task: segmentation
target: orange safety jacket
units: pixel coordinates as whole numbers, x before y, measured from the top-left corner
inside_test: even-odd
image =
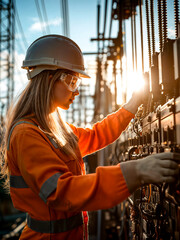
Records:
[[[96,173],[89,174],[85,175],[85,169],[82,157],[101,149],[116,140],[128,124],[134,115],[125,109],[121,108],[116,112],[107,116],[104,120],[95,124],[92,129],[86,128],[80,128],[70,125],[79,140],[77,149],[78,161],[72,158],[59,149],[55,141],[47,136],[38,126],[38,122],[33,119],[27,119],[21,120],[14,125],[10,132],[9,138],[7,155],[10,174],[10,193],[14,207],[22,211],[27,213],[27,223],[20,237],[21,240],[27,239],[40,240],[52,239],[54,240],[69,239],[79,240],[88,239],[88,230],[87,232],[88,217],[86,211],[94,211],[94,210],[111,208],[127,198],[130,194],[128,189],[119,164],[115,166],[97,167]]]

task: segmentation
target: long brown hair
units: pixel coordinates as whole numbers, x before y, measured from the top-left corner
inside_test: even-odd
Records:
[[[55,111],[51,112],[52,105],[53,99],[53,88],[55,81],[59,78],[63,71],[63,70],[50,71],[45,70],[30,80],[28,84],[21,94],[16,102],[12,104],[8,111],[5,122],[6,121],[4,142],[1,146],[1,174],[5,181],[4,187],[9,189],[9,172],[7,158],[7,146],[8,138],[10,131],[12,127],[18,120],[32,115],[36,119],[39,124],[40,128],[47,134],[51,137],[55,139],[58,145],[67,155],[71,155],[72,157],[77,158],[75,151],[77,144],[77,138],[68,124],[64,122],[62,118],[58,108]]]

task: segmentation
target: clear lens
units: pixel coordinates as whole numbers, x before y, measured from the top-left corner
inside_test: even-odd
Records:
[[[60,78],[65,84],[70,91],[75,92],[79,86],[81,82],[81,78],[80,78],[76,76],[74,76],[70,74],[63,73]]]

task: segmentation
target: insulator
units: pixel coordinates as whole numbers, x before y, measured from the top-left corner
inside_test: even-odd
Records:
[[[176,39],[178,36],[178,30],[179,16],[179,5],[178,0],[174,0],[174,9],[175,23],[175,33]]]
[[[162,17],[163,15],[163,47],[167,39],[167,0],[162,0],[162,8],[163,12]]]
[[[162,14],[161,7],[161,0],[158,0],[157,4],[158,2],[158,21],[159,35],[159,50],[162,51],[162,16],[161,12]]]
[[[154,0],[151,0],[150,3],[151,17],[151,25],[152,39],[152,52],[154,56],[155,50],[155,41],[154,26],[154,8],[153,10],[154,4]]]

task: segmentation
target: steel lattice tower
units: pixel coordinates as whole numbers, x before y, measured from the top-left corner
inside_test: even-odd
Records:
[[[0,0],[0,115],[2,119],[2,117],[8,108],[13,97],[14,87],[14,54],[15,24],[15,13],[14,0]]]

